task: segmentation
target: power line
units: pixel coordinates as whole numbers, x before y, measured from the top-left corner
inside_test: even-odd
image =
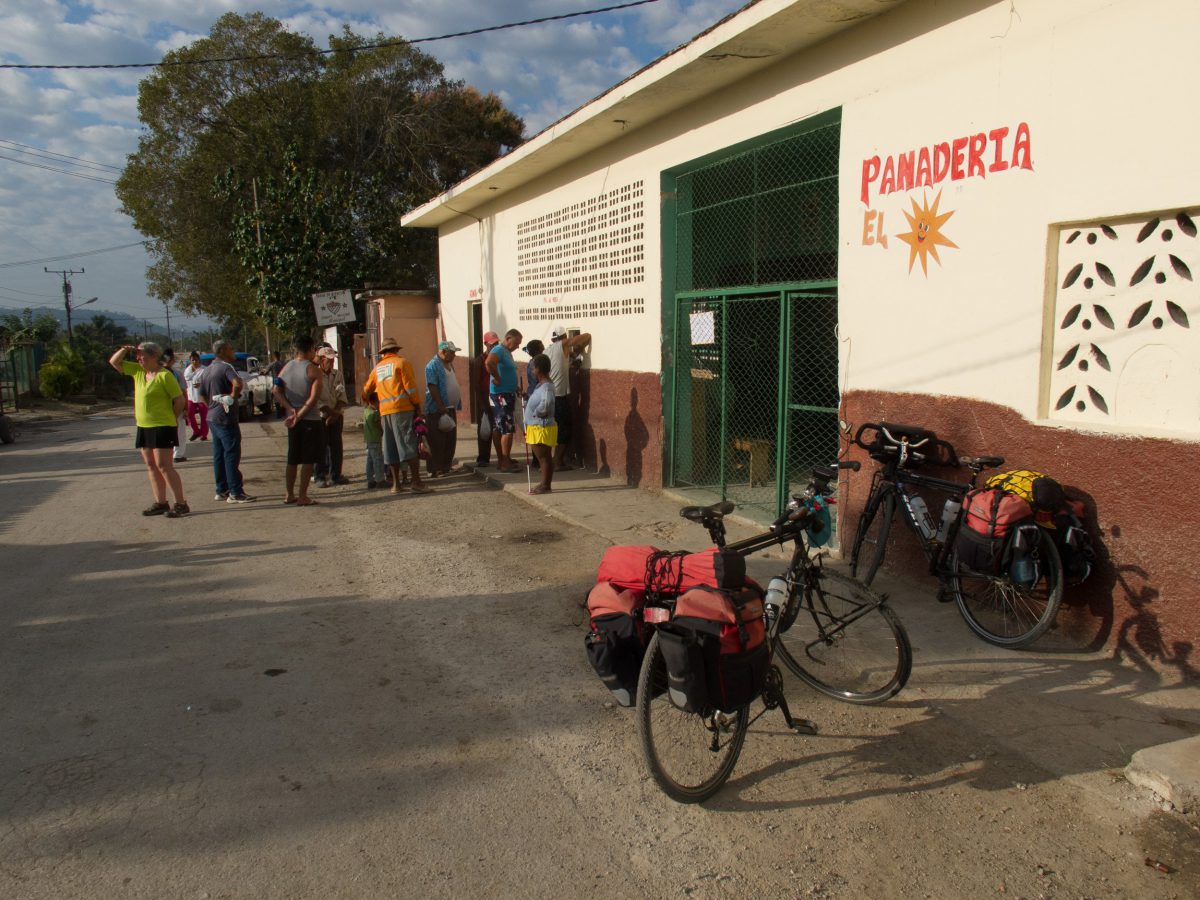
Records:
[[[0,139],[0,144],[8,144],[13,146],[1,148],[13,152],[22,153],[40,158],[51,158],[51,161],[70,160],[82,167],[98,168],[112,170],[118,172],[122,171],[121,167],[47,150],[7,139]]]
[[[76,177],[92,181],[114,185],[118,184],[116,180],[90,175],[40,164],[0,154],[0,159],[11,161],[24,165],[62,174],[70,175]]]
[[[95,249],[74,253],[35,259],[0,263],[0,269],[32,264],[37,264],[86,257],[129,248],[137,246],[143,246],[150,242],[144,240],[136,242],[104,248]]]
[[[10,293],[24,294],[35,297],[44,298],[57,299],[56,295],[49,295],[44,293],[32,292],[20,289],[16,289],[5,286],[0,286],[0,291],[6,291]]]
[[[317,55],[329,55],[335,53],[378,49],[390,47],[433,42],[470,36],[622,10],[654,3],[660,0],[635,0],[622,4],[544,17],[434,36],[412,39],[401,39],[341,48],[319,49],[312,51]],[[1,63],[0,69],[47,70],[84,70],[150,68],[205,65],[222,63],[279,59],[296,59],[304,58],[270,53],[203,59],[183,59],[145,63],[109,64],[25,64]]]

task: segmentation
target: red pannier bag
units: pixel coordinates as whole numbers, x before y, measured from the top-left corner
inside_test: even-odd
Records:
[[[668,697],[673,704],[688,712],[706,713],[711,710],[733,711],[749,703],[763,691],[769,665],[769,656],[763,617],[763,600],[761,592],[751,589],[728,591],[698,586],[681,595],[676,602],[671,621],[657,630],[668,674]]]
[[[675,553],[650,546],[617,546],[604,551],[598,573],[598,581],[607,582],[623,587],[672,592],[684,591],[696,586],[707,586],[739,591],[746,584],[745,561],[741,555],[712,548],[698,553]]]
[[[1009,545],[1023,527],[1030,526],[1036,528],[1033,510],[1029,503],[1017,494],[1009,493],[999,488],[982,488],[968,492],[964,498],[962,520],[956,540],[955,547],[959,561],[972,570],[983,573],[997,573],[1004,564]]]
[[[644,591],[619,587],[607,582],[600,582],[590,590],[587,601],[590,621],[589,633],[585,636],[585,645],[589,661],[593,668],[619,704],[626,707],[633,706],[636,696],[636,688],[645,648],[645,637],[642,614],[645,598]]]

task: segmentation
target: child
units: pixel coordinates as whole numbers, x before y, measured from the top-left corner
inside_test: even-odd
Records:
[[[362,419],[364,440],[367,455],[365,475],[368,489],[383,488],[387,486],[382,453],[382,430],[380,418],[378,394],[372,390],[367,393],[366,397],[368,405],[364,410]]]
[[[543,494],[551,492],[551,484],[554,470],[553,449],[557,443],[557,426],[555,418],[555,398],[554,387],[550,380],[550,358],[543,353],[535,357],[532,362],[532,370],[537,380],[537,384],[532,391],[525,409],[526,443],[538,461],[541,477],[540,484],[530,490],[531,494]]]

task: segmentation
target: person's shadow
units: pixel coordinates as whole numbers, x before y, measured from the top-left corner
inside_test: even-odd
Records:
[[[643,453],[649,443],[649,432],[638,411],[638,392],[636,388],[630,388],[630,409],[624,423],[626,483],[631,486],[639,487],[643,476]]]

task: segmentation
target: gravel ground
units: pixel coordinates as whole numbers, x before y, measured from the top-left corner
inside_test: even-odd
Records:
[[[970,710],[927,699],[916,685],[883,707],[855,708],[817,697],[788,677],[792,709],[821,723],[820,737],[789,735],[777,713],[758,720],[729,785],[703,807],[679,806],[657,792],[641,761],[631,712],[613,706],[584,659],[580,606],[606,541],[464,476],[436,483],[436,495],[392,497],[354,485],[314,492],[324,503],[308,510],[281,506],[283,429],[278,423],[246,425],[248,490],[263,499],[242,508],[213,503],[206,445],[193,444],[184,474],[195,514],[186,520],[143,519],[147,490],[125,417],[27,427],[16,445],[0,448],[0,723],[0,897],[681,897],[1190,897],[1200,894],[1197,832],[1165,812],[1148,815],[1142,798],[1120,776],[1120,765],[1042,765],[1015,691],[991,693]],[[361,449],[348,432],[348,474],[361,474]],[[997,721],[1023,735],[998,741]],[[1144,864],[1147,857],[1167,863],[1167,875]]]

